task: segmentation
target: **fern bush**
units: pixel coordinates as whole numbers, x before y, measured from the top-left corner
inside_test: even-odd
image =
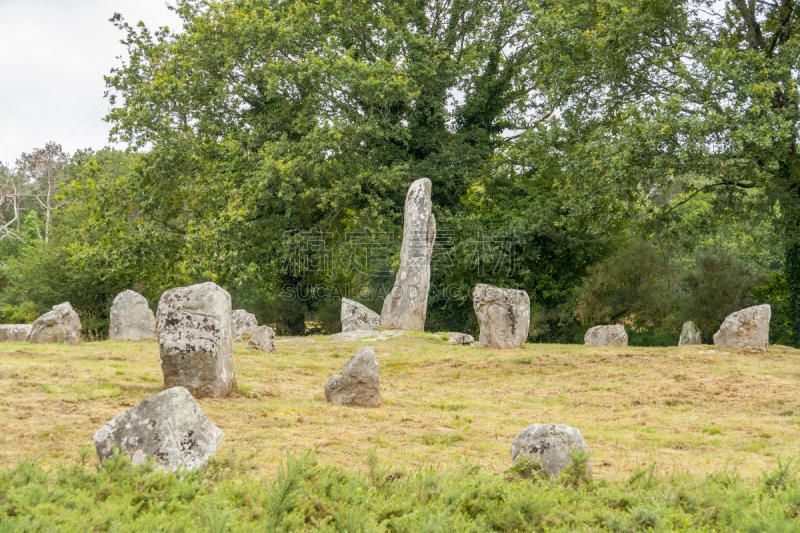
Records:
[[[289,455],[271,480],[255,474],[252,458],[231,455],[215,458],[203,472],[169,474],[154,470],[152,463],[134,468],[126,456],[118,456],[97,469],[85,464],[64,465],[51,470],[30,460],[0,472],[0,532],[20,531],[231,532],[260,531],[382,532],[609,531],[800,531],[800,485],[794,461],[781,461],[760,479],[743,480],[734,472],[726,471],[702,477],[676,473],[661,478],[652,467],[638,470],[626,482],[590,481],[586,475],[587,456],[573,457],[573,466],[556,479],[548,479],[532,464],[524,464],[500,476],[483,472],[479,466],[466,461],[458,468],[422,468],[414,472],[401,471],[381,462],[372,451],[364,472],[319,465],[313,453],[297,456]]]

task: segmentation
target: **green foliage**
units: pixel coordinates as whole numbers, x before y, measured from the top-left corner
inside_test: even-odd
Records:
[[[649,242],[637,241],[594,266],[582,286],[576,290],[577,307],[576,314],[586,327],[599,324],[626,324],[631,345],[673,345],[677,342],[683,323],[692,320],[703,333],[704,342],[711,342],[711,337],[728,314],[751,305],[772,302],[781,286],[761,285],[766,279],[761,268],[752,260],[748,261],[730,251],[717,247],[700,248],[690,252],[677,253],[674,249]],[[770,335],[773,343],[783,339],[780,326],[776,335]]]
[[[777,271],[769,274],[765,284],[751,288],[751,294],[754,301],[769,304],[771,308],[770,331],[770,343],[793,346],[794,317],[790,303],[789,286],[785,276]]]
[[[656,476],[651,467],[625,483],[586,481],[575,484],[568,476],[531,483],[529,475],[506,478],[480,471],[480,467],[466,463],[455,469],[422,468],[415,472],[402,472],[381,463],[374,451],[369,454],[367,474],[318,464],[313,453],[288,457],[269,481],[257,478],[251,458],[240,459],[232,455],[216,457],[204,471],[174,474],[155,471],[151,462],[135,468],[124,454],[117,456],[95,470],[81,464],[62,465],[51,470],[29,460],[0,472],[0,531],[85,531],[98,530],[153,531],[390,531],[405,532],[430,531],[578,531],[602,529],[613,531],[790,531],[798,529],[798,476],[792,462],[781,462],[761,480],[746,481],[727,471],[699,478],[677,472],[665,477]],[[572,465],[586,464],[579,456]]]
[[[18,305],[4,304],[0,307],[3,322],[9,324],[22,324],[33,323],[40,314],[35,303],[28,301],[24,301]]]
[[[318,306],[315,313],[324,334],[332,334],[341,332],[342,328],[341,321],[341,299],[326,299]]]
[[[786,250],[784,261],[785,285],[785,291],[788,297],[785,297],[780,300],[779,317],[786,317],[778,322],[781,326],[791,328],[791,336],[789,340],[786,344],[796,347],[800,347],[800,244],[792,243]]]

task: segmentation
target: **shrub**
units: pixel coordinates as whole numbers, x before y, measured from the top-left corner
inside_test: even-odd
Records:
[[[0,470],[0,531],[223,531],[356,531],[369,532],[464,531],[485,532],[594,531],[601,527],[611,531],[798,531],[800,482],[791,462],[782,462],[762,479],[744,480],[728,472],[699,477],[674,472],[665,478],[657,476],[652,467],[639,470],[628,482],[572,483],[569,472],[554,480],[540,479],[534,462],[518,464],[509,477],[490,474],[464,461],[459,468],[423,468],[410,473],[381,464],[374,450],[368,456],[366,473],[317,463],[314,452],[296,456],[290,454],[270,479],[259,479],[252,456],[218,455],[202,471],[166,474],[154,470],[152,462],[135,468],[124,454],[105,461],[102,468],[92,468],[85,462],[90,451],[83,449],[80,462],[49,469],[36,461],[26,460],[11,468]],[[586,456],[574,457],[575,472],[580,470]]]

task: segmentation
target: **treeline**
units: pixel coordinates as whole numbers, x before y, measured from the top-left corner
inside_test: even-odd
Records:
[[[687,1],[532,4],[526,2],[410,3],[231,1],[186,0],[176,7],[184,28],[153,30],[115,18],[129,53],[107,77],[113,140],[131,145],[130,151],[83,151],[58,162],[61,180],[49,220],[43,205],[31,196],[16,204],[21,217],[3,228],[3,321],[25,321],[55,303],[69,299],[89,328],[103,336],[113,295],[128,287],[143,293],[154,305],[164,288],[211,280],[231,291],[234,301],[283,334],[303,334],[313,319],[322,332],[336,332],[340,297],[348,296],[378,310],[397,270],[405,191],[414,178],[430,177],[438,231],[427,329],[475,332],[470,288],[480,281],[524,289],[532,296],[531,342],[579,342],[587,326],[610,322],[627,324],[633,344],[675,344],[684,320],[695,320],[708,340],[727,313],[758,302],[773,304],[772,342],[800,345],[799,167],[796,146],[800,101],[795,86],[799,49],[792,35],[798,14],[763,5],[755,15],[735,2],[706,6]],[[35,183],[25,155],[3,175],[27,187]],[[7,222],[14,206],[4,199]]]

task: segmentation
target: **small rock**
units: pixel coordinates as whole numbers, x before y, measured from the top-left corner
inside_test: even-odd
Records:
[[[0,342],[27,342],[32,329],[32,324],[2,324],[0,327]]]
[[[93,438],[99,458],[105,460],[113,457],[113,447],[130,457],[134,465],[140,465],[150,458],[156,460],[156,469],[171,471],[180,469],[191,470],[204,467],[217,450],[223,438],[223,432],[206,418],[200,407],[188,390],[182,387],[174,387],[155,394],[117,416],[94,434]]]
[[[702,341],[701,332],[691,320],[684,323],[680,337],[678,346],[697,345],[701,345]]]
[[[272,327],[264,326],[260,326],[249,340],[246,348],[265,353],[270,353],[275,352],[275,333]]]
[[[231,298],[229,293],[212,282],[171,289],[163,293],[159,302],[157,317],[160,350],[165,389],[177,386],[185,387],[196,397],[227,397],[235,387],[235,379],[232,352]]]
[[[256,399],[260,399],[261,397],[262,396],[258,393],[254,391],[250,390],[251,391],[245,391],[244,395],[248,397]]]
[[[480,328],[479,347],[504,348],[517,348],[522,346],[527,339],[530,325],[530,299],[526,291],[504,288],[500,288],[485,284],[477,284],[473,292],[473,305]]]
[[[560,424],[535,424],[526,428],[515,437],[511,445],[511,459],[515,465],[523,455],[527,456],[541,464],[543,469],[550,477],[557,477],[572,461],[570,457],[574,452],[581,450],[588,451],[586,443],[580,431],[572,427]],[[591,468],[589,464],[589,476],[591,476]]]
[[[586,346],[628,346],[628,337],[623,325],[602,325],[590,328],[586,333],[584,339]]]
[[[718,332],[713,336],[714,344],[718,350],[731,349],[749,349],[764,352],[768,352],[769,334],[769,326],[771,318],[771,305],[765,304],[744,309],[731,314],[725,319]]]
[[[30,336],[28,340],[31,344],[46,343],[63,343],[67,345],[75,346],[79,344],[80,340],[81,321],[69,302],[64,302],[53,307],[52,310],[39,317],[32,326]]]
[[[252,313],[249,313],[245,310],[239,309],[232,312],[232,329],[235,336],[235,340],[240,342],[254,335],[259,326],[256,316]]]
[[[370,347],[365,347],[356,353],[348,362],[341,373],[332,376],[325,385],[325,395],[328,402],[336,405],[349,406],[376,407],[380,405],[379,369],[375,351]]]
[[[342,298],[340,315],[342,327],[342,332],[347,332],[361,330],[377,330],[380,325],[380,315],[362,304],[346,298]]]
[[[110,311],[110,320],[109,339],[119,341],[131,341],[156,340],[156,321],[155,316],[149,306],[147,299],[140,294],[130,290],[126,290],[116,296]]]
[[[288,339],[276,340],[275,343],[312,343],[317,341],[313,339],[301,338],[292,338]]]
[[[451,345],[468,345],[474,343],[474,337],[470,335],[456,332],[447,332],[448,342]]]

